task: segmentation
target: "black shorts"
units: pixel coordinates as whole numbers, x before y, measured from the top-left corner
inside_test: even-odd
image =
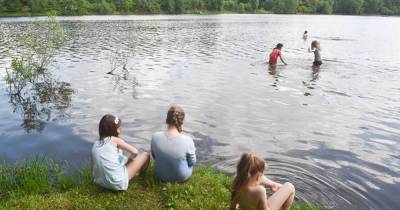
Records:
[[[315,66],[321,66],[322,65],[322,61],[314,61],[313,64]]]

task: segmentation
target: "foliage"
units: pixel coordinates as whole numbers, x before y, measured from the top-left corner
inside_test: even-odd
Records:
[[[42,22],[36,22],[34,29],[28,30],[29,32],[23,35],[22,40],[22,44],[27,48],[27,52],[23,56],[28,63],[37,71],[43,71],[44,69],[53,59],[57,50],[58,50],[64,45],[65,41],[65,37],[64,32],[58,21],[56,21],[54,17],[49,17],[48,21]]]
[[[336,10],[338,13],[349,14],[361,14],[362,10],[363,2],[365,0],[337,0],[336,3]]]
[[[47,21],[35,23],[33,27],[21,35],[21,40],[22,50],[18,57],[13,57],[10,68],[6,72],[6,76],[5,80],[8,86],[7,92],[10,98],[9,101],[14,112],[21,112],[23,120],[22,125],[27,132],[34,130],[41,132],[44,127],[44,121],[50,121],[52,116],[56,116],[63,115],[66,108],[70,106],[72,96],[74,91],[68,83],[56,81],[47,69],[48,65],[52,62],[56,53],[65,43],[65,36],[62,28],[57,21],[53,17],[49,17]]]
[[[146,174],[136,177],[130,183],[127,192],[114,192],[103,189],[93,184],[90,167],[85,167],[79,170],[78,173],[72,173],[66,174],[63,167],[43,157],[38,157],[30,161],[9,165],[3,164],[0,168],[0,209],[132,209],[130,208],[140,209],[229,209],[229,204],[230,194],[229,190],[230,178],[224,174],[207,167],[202,166],[195,169],[190,180],[184,183],[179,184],[163,183],[153,177],[154,167],[150,166]],[[301,202],[293,206],[292,210],[316,210],[320,208]]]
[[[150,14],[167,13],[173,14],[188,13],[205,11],[219,12],[223,11],[238,12],[242,13],[246,12],[250,13],[262,10],[271,11],[275,13],[286,13],[329,14],[333,13],[342,14],[372,14],[395,15],[400,15],[400,1],[396,0],[28,0],[0,0],[0,15],[43,15],[50,11],[55,12],[60,15],[76,15],[99,14],[113,14],[117,13],[130,14],[139,14],[146,13]]]

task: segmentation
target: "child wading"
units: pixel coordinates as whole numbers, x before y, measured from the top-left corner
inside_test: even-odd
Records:
[[[313,42],[312,40],[311,47],[311,51],[309,48],[309,52],[314,52],[314,58],[313,67],[320,67],[322,64],[322,60],[320,52],[320,42],[316,40],[314,40]]]
[[[272,65],[276,65],[278,60],[279,57],[281,61],[281,62],[286,65],[288,64],[282,59],[281,52],[281,50],[283,46],[284,45],[280,43],[276,45],[276,46],[270,54],[269,57],[269,64]]]
[[[290,183],[280,184],[270,180],[264,176],[264,170],[266,164],[264,160],[251,154],[246,153],[242,155],[237,167],[236,176],[232,184],[231,191],[232,192],[231,199],[231,210],[276,210],[280,209],[285,210],[289,210],[293,202],[295,194],[295,187]],[[273,192],[273,195],[267,199],[267,196],[265,187],[270,187]]]
[[[120,191],[121,190],[127,190],[129,181],[131,179],[142,171],[146,169],[149,163],[150,158],[149,153],[145,152],[140,153],[136,148],[126,143],[125,141],[118,137],[121,131],[122,122],[119,118],[111,115],[104,115],[99,124],[99,139],[96,140],[92,148],[93,174],[95,183],[107,189]],[[128,158],[122,154],[122,150],[124,150],[132,155]]]
[[[304,31],[303,35],[303,39],[306,40],[308,39],[308,31],[306,31],[308,30]]]

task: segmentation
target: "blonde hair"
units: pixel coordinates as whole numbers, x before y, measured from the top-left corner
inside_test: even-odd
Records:
[[[317,47],[319,43],[319,41],[315,40],[314,41],[313,40],[311,44],[311,48],[313,51],[316,47],[317,49]]]

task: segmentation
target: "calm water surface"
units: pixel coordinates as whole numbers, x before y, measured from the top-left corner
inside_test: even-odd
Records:
[[[70,17],[60,18],[67,35],[67,45],[56,55],[56,62],[50,66],[52,74],[46,76],[19,95],[13,94],[13,89],[0,79],[0,158],[10,162],[32,156],[36,153],[44,153],[75,165],[83,164],[89,159],[91,143],[97,138],[97,123],[104,113],[117,114],[123,121],[123,137],[135,146],[149,148],[149,139],[152,132],[164,129],[165,112],[171,104],[178,104],[184,107],[187,113],[185,132],[194,137],[201,162],[232,173],[241,153],[250,151],[266,159],[269,165],[268,175],[279,181],[293,181],[297,188],[297,197],[307,201],[322,203],[327,209],[400,209],[400,49],[400,18],[383,17],[328,16],[232,15],[211,16],[134,16]],[[0,76],[4,78],[12,56],[19,54],[18,34],[29,30],[36,18],[2,18],[0,22]],[[289,65],[278,67],[276,71],[269,71],[265,61],[266,56],[277,42],[285,43],[283,54]],[[312,39],[320,39],[324,64],[319,71],[312,71],[313,54],[306,52]],[[105,73],[127,60],[126,68],[117,67],[113,75]],[[303,30],[310,31],[310,38],[307,42],[301,39]]]

